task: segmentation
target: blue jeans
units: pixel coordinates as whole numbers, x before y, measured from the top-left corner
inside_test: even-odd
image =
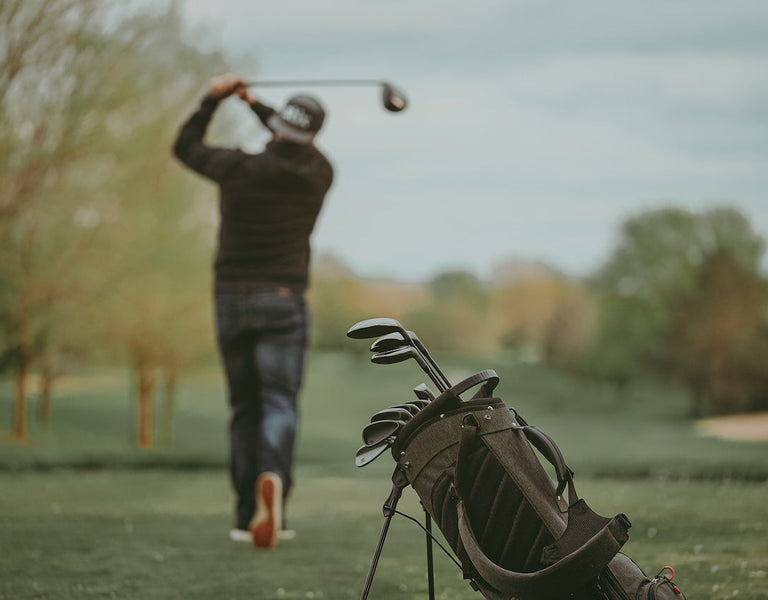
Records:
[[[230,431],[230,466],[232,483],[236,494],[235,527],[246,530],[255,509],[255,482],[259,474],[269,471],[281,476],[285,500],[292,485],[292,467],[297,424],[297,397],[302,382],[308,325],[308,314],[303,294],[283,288],[269,288],[244,284],[217,284],[215,292],[216,319],[218,343],[226,374],[231,412]]]

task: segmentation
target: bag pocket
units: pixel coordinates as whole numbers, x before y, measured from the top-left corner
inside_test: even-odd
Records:
[[[665,567],[652,581],[633,560],[620,552],[596,580],[595,586],[597,597],[603,600],[685,600],[685,596],[670,578],[661,574],[668,569],[672,572],[672,579],[675,573],[669,567]]]

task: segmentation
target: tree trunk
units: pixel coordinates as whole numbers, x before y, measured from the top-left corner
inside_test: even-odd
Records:
[[[38,416],[40,422],[43,426],[47,427],[50,421],[50,410],[52,393],[54,378],[54,371],[50,360],[44,360],[41,370],[40,377],[40,395]]]
[[[163,421],[161,438],[164,446],[172,447],[174,443],[174,421],[176,401],[177,377],[177,373],[175,369],[170,369],[166,372],[165,389],[165,393],[163,409]]]
[[[152,448],[153,444],[153,394],[155,381],[153,368],[143,362],[139,362],[136,367],[138,383],[137,426],[137,444],[139,448]]]
[[[18,360],[15,376],[15,406],[13,436],[14,440],[19,441],[24,441],[27,437],[27,387],[32,359],[31,354],[27,348],[23,347],[19,349]]]

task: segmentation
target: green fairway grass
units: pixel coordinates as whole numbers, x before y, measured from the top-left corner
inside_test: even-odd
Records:
[[[439,357],[454,382],[487,366],[496,369],[502,379],[496,392],[530,422],[549,432],[563,449],[570,466],[581,476],[657,477],[692,479],[721,479],[768,480],[768,442],[732,442],[701,436],[693,422],[686,419],[686,397],[676,388],[648,384],[631,386],[619,395],[608,386],[582,381],[534,366],[513,366],[502,360],[460,360]],[[131,394],[133,385],[128,371],[100,371],[62,378],[53,401],[50,425],[45,429],[36,422],[37,399],[33,393],[29,408],[31,444],[10,444],[8,432],[12,424],[13,398],[11,382],[0,383],[0,469],[46,468],[60,466],[83,468],[171,466],[175,468],[216,467],[226,463],[227,408],[221,373],[216,365],[189,374],[181,380],[177,403],[173,447],[164,445],[160,435],[154,449],[141,451],[135,447],[135,409]],[[301,433],[298,451],[300,462],[332,475],[347,465],[361,441],[360,431],[375,411],[412,399],[411,388],[427,378],[412,361],[396,365],[372,365],[363,357],[314,353],[309,359],[307,376],[301,399]],[[158,391],[155,404],[157,431],[162,430],[162,393]]]
[[[233,500],[226,474],[227,410],[221,374],[216,365],[187,375],[180,385],[173,445],[138,451],[134,446],[134,414],[129,373],[115,370],[84,372],[63,379],[54,398],[50,424],[46,429],[35,421],[36,397],[30,400],[30,441],[14,444],[6,433],[0,434],[0,600],[120,598],[127,600],[208,599],[359,598],[382,521],[381,506],[389,491],[393,460],[388,453],[363,469],[354,468],[354,452],[361,443],[360,432],[372,413],[412,398],[411,387],[427,379],[413,362],[382,367],[348,355],[312,354],[302,397],[296,485],[289,508],[289,525],[299,533],[295,540],[281,543],[275,552],[261,551],[227,540]],[[497,394],[557,440],[576,474],[579,491],[599,513],[626,512],[634,524],[626,551],[650,574],[671,563],[689,600],[730,598],[768,600],[768,443],[728,442],[702,436],[686,417],[685,397],[678,389],[649,384],[631,386],[625,393],[532,366],[512,365],[500,360],[438,358],[453,381],[487,366],[497,369],[502,379]],[[398,517],[393,523],[370,600],[426,600],[424,535],[413,523]],[[443,600],[478,598],[448,559],[437,553],[437,597]],[[12,422],[12,385],[0,382],[0,424],[7,433]],[[416,516],[421,512],[412,490],[406,490],[400,508]],[[158,426],[162,396],[158,394],[156,405]]]
[[[259,550],[227,540],[231,500],[224,470],[172,471],[74,471],[2,473],[0,477],[0,595],[3,600],[82,600],[108,598],[144,600],[193,600],[359,598],[381,523],[381,505],[388,492],[388,479],[368,476],[349,467],[332,478],[299,468],[298,483],[289,508],[289,525],[297,530],[297,539],[280,543],[274,552]],[[626,551],[649,573],[668,563],[677,569],[677,581],[691,600],[735,598],[754,600],[768,599],[768,488],[765,484],[623,480],[581,480],[580,489],[597,511],[609,514],[624,510],[634,522]],[[390,531],[370,600],[426,600],[424,534],[408,521],[397,516]],[[464,583],[454,565],[440,553],[436,554],[438,599],[481,598]],[[413,490],[406,490],[399,508],[413,515],[420,514]]]

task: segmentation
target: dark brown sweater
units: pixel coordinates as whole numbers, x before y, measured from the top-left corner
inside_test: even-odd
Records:
[[[269,142],[261,153],[251,154],[235,149],[211,147],[203,142],[206,130],[220,100],[206,95],[199,107],[181,127],[174,148],[174,155],[188,167],[217,183],[220,191],[220,223],[215,268],[216,283],[251,283],[289,287],[298,291],[306,290],[310,255],[310,237],[327,192],[333,182],[333,168],[327,158],[312,145],[302,145],[282,140]],[[264,123],[274,109],[258,102],[252,109]]]

